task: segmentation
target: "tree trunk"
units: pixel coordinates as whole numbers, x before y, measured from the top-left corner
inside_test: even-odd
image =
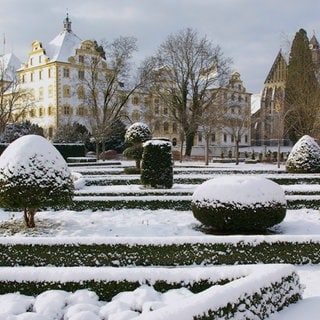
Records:
[[[205,165],[208,165],[209,163],[209,135],[206,135],[205,142]]]
[[[240,141],[236,140],[235,155],[236,163],[234,164],[239,165],[239,142]]]
[[[180,135],[181,144],[180,145],[180,163],[182,163],[183,159],[183,151],[184,139],[184,135],[182,132]]]
[[[136,159],[135,161],[136,165],[136,169],[139,169],[140,171],[141,167],[141,159]]]
[[[96,159],[98,162],[99,158],[99,144],[96,140],[95,145],[96,143],[95,147],[96,145]]]
[[[35,224],[34,217],[37,211],[37,208],[24,208],[24,217],[25,223],[28,228],[34,228],[35,226]]]
[[[281,152],[280,147],[280,138],[278,138],[277,145],[277,167],[280,168],[280,150]]]
[[[186,146],[185,155],[187,156],[191,156],[192,149],[195,135],[195,133],[190,133],[186,135]]]

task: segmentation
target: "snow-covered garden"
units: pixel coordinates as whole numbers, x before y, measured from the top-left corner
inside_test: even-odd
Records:
[[[177,319],[273,319],[317,319],[318,304],[319,300],[320,250],[319,189],[320,173],[286,173],[284,165],[278,169],[275,164],[230,164],[174,163],[174,183],[171,189],[149,189],[140,185],[138,175],[124,175],[124,168],[135,165],[135,161],[101,162],[89,165],[70,165],[75,187],[75,195],[72,204],[54,203],[55,209],[43,209],[35,214],[35,228],[26,228],[23,219],[24,213],[16,209],[0,209],[0,319],[65,319],[72,320]],[[216,230],[202,224],[193,214],[191,204],[207,194],[199,188],[205,181],[222,179],[216,191],[219,196],[218,206],[225,202],[257,206],[257,196],[261,204],[287,203],[287,209],[282,221],[264,230],[228,233],[224,230]],[[254,176],[258,181],[255,188],[250,185]],[[17,157],[5,159],[13,165]],[[279,189],[273,189],[276,182]],[[223,177],[228,177],[223,184]]]

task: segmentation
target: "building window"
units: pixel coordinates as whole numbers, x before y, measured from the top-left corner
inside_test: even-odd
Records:
[[[39,80],[42,80],[42,71],[39,71]]]
[[[198,142],[202,142],[202,137],[203,139],[202,134],[200,131],[198,134]]]
[[[173,133],[177,133],[177,126],[176,122],[173,122],[172,125],[172,131]]]
[[[32,67],[33,63],[33,58],[30,58],[30,64]]]
[[[43,109],[41,106],[38,111],[39,113],[39,117],[42,117],[43,115]]]
[[[164,122],[163,126],[164,130],[164,132],[168,132],[169,130],[169,123],[168,122]]]
[[[132,119],[135,123],[136,122],[140,121],[140,112],[138,110],[134,110],[132,113]]]
[[[85,92],[83,87],[81,86],[77,88],[79,89],[77,91],[78,99],[84,99],[85,97]]]
[[[78,116],[85,116],[85,111],[84,106],[79,106],[77,112]]]
[[[155,114],[158,115],[159,113],[159,106],[155,106]]]
[[[156,121],[155,124],[155,131],[159,131],[160,129],[160,125],[159,121]]]
[[[39,56],[39,65],[42,61],[42,56]]]
[[[78,77],[80,80],[84,80],[84,70],[79,70],[78,73]]]
[[[69,78],[70,74],[69,68],[63,68],[63,77],[65,78]]]
[[[211,136],[211,140],[212,142],[216,142],[216,135],[214,132]]]
[[[25,83],[25,75],[22,75],[21,78],[21,82],[24,83]]]
[[[79,63],[83,64],[84,62],[84,56],[83,55],[79,55]]]
[[[43,91],[44,91],[42,86],[41,88],[40,86],[39,91],[39,100],[43,100]]]
[[[168,108],[166,107],[164,107],[163,112],[164,115],[167,115],[168,113]]]
[[[35,110],[32,108],[30,111],[30,117],[33,117],[31,118],[35,117]]]
[[[34,75],[31,71],[30,76],[30,80],[32,83],[34,79]]]
[[[51,85],[49,85],[48,90],[48,97],[51,98],[52,98],[53,94],[53,86]]]
[[[48,78],[51,78],[51,69],[49,67],[48,72]]]
[[[227,142],[227,135],[228,134],[224,133],[224,142]]]
[[[70,115],[71,113],[71,107],[69,105],[65,105],[63,108],[63,114],[66,115]]]
[[[235,138],[234,140],[234,135],[231,135],[231,142],[234,142]]]
[[[51,116],[52,114],[52,108],[50,105],[48,108],[47,114],[48,112],[48,116]]]
[[[248,143],[248,135],[245,135],[245,143]]]
[[[139,103],[139,99],[136,95],[134,98],[133,96],[133,102],[131,102],[135,105],[138,105]]]
[[[71,94],[70,90],[70,86],[68,85],[64,85],[63,88],[63,97],[68,98],[70,98]]]

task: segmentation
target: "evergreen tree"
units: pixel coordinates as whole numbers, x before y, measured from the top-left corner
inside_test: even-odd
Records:
[[[35,135],[44,136],[43,129],[44,128],[42,128],[36,124],[32,124],[30,121],[26,120],[27,121],[19,122],[13,122],[8,124],[3,132],[0,136],[0,142],[3,143],[10,143],[23,136],[32,134]]]
[[[309,48],[309,40],[306,31],[301,29],[296,34],[292,44],[289,61],[286,87],[285,92],[285,98],[286,110],[288,111],[287,122],[286,124],[289,132],[289,138],[295,143],[301,136],[306,135],[317,136],[319,131],[319,127],[316,119],[320,111],[319,88],[315,72],[315,66],[312,60],[311,50]]]

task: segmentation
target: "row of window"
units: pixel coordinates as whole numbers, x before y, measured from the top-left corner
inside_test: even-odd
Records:
[[[29,116],[33,118],[36,117],[44,117],[45,115],[50,116],[52,116],[54,112],[54,107],[50,106],[46,108],[43,107],[33,108],[29,111]],[[62,113],[65,115],[72,115],[73,113],[73,109],[74,108],[69,105],[64,105],[62,108]],[[87,115],[87,111],[85,107],[81,105],[76,108],[76,115],[81,116],[85,116]],[[21,116],[25,119],[27,115],[26,112]]]
[[[234,143],[235,142],[235,138],[234,135],[230,134],[224,133],[222,138],[224,143],[230,142]],[[211,143],[213,143],[217,142],[217,138],[215,133],[214,132],[211,136]],[[201,132],[199,132],[198,135],[198,141],[199,143],[203,142],[203,136]],[[243,143],[248,143],[248,135],[243,135],[245,136],[241,137],[243,141]]]

